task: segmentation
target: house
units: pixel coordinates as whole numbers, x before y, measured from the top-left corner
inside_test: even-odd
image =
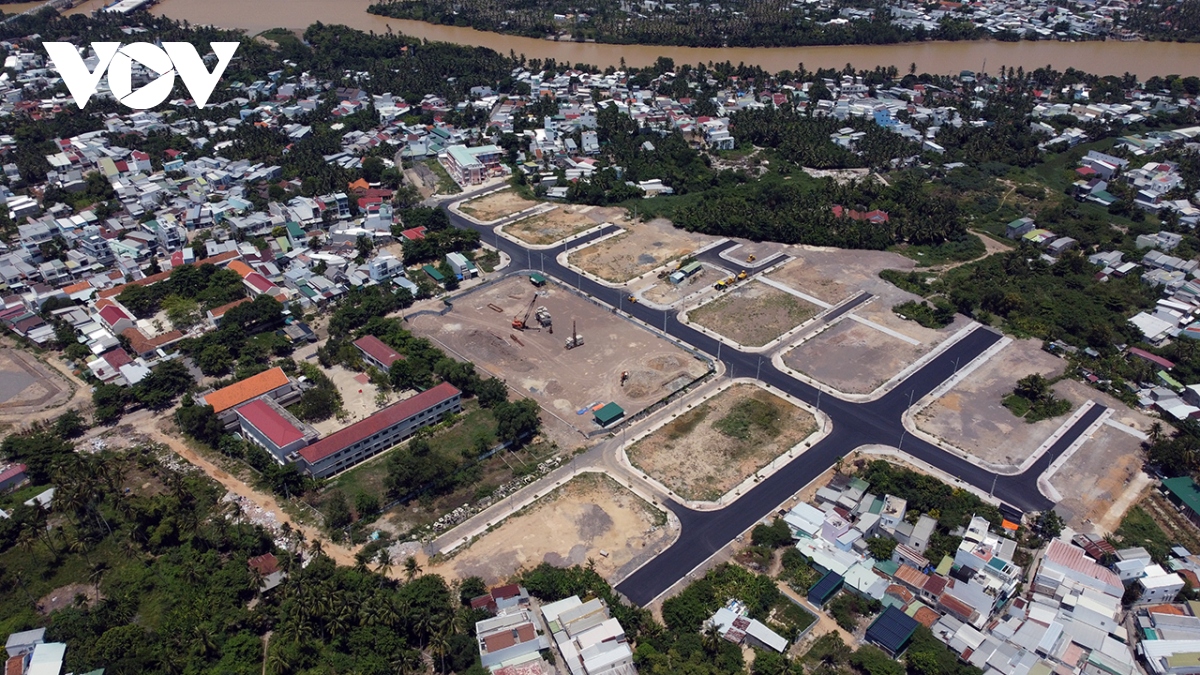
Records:
[[[843,586],[845,580],[843,576],[830,571],[825,573],[809,590],[807,594],[807,598],[809,602],[818,607],[823,607],[828,601],[832,599]]]
[[[446,254],[445,259],[450,268],[452,269],[459,280],[464,280],[477,277],[480,273],[474,262],[466,258],[462,253],[456,252]]]
[[[772,650],[781,653],[787,648],[788,640],[779,635],[760,622],[747,616],[745,607],[737,600],[730,600],[726,607],[720,607],[708,623],[715,627],[722,638],[735,644],[745,644],[749,646]]]
[[[29,659],[25,675],[59,675],[62,671],[67,645],[63,643],[41,643],[34,647]]]
[[[1152,564],[1145,567],[1143,574],[1136,582],[1142,593],[1138,603],[1150,603],[1173,602],[1186,585],[1183,578],[1177,573],[1164,570],[1160,565]]]
[[[445,415],[461,412],[461,392],[450,384],[444,382],[411,398],[403,400],[299,450],[298,459],[302,470],[317,478],[324,478],[349,468],[406,440],[422,428],[439,423]]]
[[[1196,525],[1200,527],[1200,489],[1191,477],[1186,476],[1164,479],[1161,484],[1163,491],[1169,500],[1179,508],[1181,513]]]
[[[353,344],[358,350],[364,362],[381,370],[388,371],[394,362],[405,358],[404,356],[383,342],[373,335],[368,335],[356,340]]]
[[[486,609],[494,614],[507,612],[508,610],[526,608],[530,606],[530,597],[526,589],[516,584],[510,584],[494,588],[489,592],[471,599],[470,604],[471,609]]]
[[[890,495],[885,495],[883,508],[880,512],[880,527],[886,530],[893,530],[902,522],[906,512],[907,502],[903,499]]]
[[[1035,222],[1032,218],[1024,217],[1015,220],[1007,224],[1005,234],[1006,238],[1013,239],[1017,239],[1032,231],[1035,227]]]
[[[533,615],[528,609],[485,619],[476,623],[476,636],[482,665],[489,668],[498,667],[507,662],[521,662],[538,658],[538,652],[551,646],[549,640],[543,632],[539,631]]]
[[[865,636],[866,641],[878,646],[893,657],[898,657],[906,650],[919,624],[915,619],[909,616],[903,611],[894,606],[888,606],[870,625],[867,630]]]
[[[13,633],[8,636],[6,643],[6,653],[9,658],[18,657],[31,653],[36,646],[43,643],[46,629],[44,627],[35,629]]]
[[[27,466],[24,464],[14,464],[0,471],[0,494],[23,484],[27,479]]]
[[[543,605],[541,609],[546,626],[551,632],[567,670],[572,675],[613,675],[636,672],[633,665],[633,654],[623,629],[617,619],[610,617],[607,606],[597,597],[583,603],[577,595],[559,601]]]
[[[280,585],[287,574],[279,569],[277,557],[272,553],[266,553],[261,555],[250,558],[247,562],[249,568],[257,573],[261,580],[260,591],[264,592],[269,591]]]

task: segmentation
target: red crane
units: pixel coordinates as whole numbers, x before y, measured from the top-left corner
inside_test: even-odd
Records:
[[[512,322],[512,328],[518,330],[525,330],[526,328],[528,319],[534,309],[534,308],[538,295],[536,291],[523,317],[519,318],[514,318]]]

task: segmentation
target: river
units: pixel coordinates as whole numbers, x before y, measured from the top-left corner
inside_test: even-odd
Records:
[[[996,72],[1000,66],[1023,67],[1028,70],[1049,65],[1060,71],[1072,67],[1092,73],[1120,75],[1128,71],[1142,77],[1171,74],[1200,75],[1200,43],[1186,44],[1151,42],[931,42],[894,45],[774,48],[702,48],[589,44],[534,39],[376,16],[365,12],[372,0],[163,0],[152,9],[153,13],[195,23],[243,29],[253,34],[273,27],[303,28],[315,22],[340,23],[362,30],[383,33],[389,29],[425,39],[488,47],[503,54],[514,52],[532,58],[553,58],[561,63],[585,63],[600,66],[618,65],[623,57],[628,66],[647,66],[663,55],[678,63],[721,62],[756,64],[771,72],[797,68],[800,63],[810,70],[820,67],[843,68],[848,62],[858,69],[893,65],[903,73],[915,62],[919,72],[950,74],[965,70]],[[89,12],[108,3],[102,0],[88,0],[71,12]]]

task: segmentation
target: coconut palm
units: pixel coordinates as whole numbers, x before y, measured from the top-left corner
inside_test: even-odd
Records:
[[[419,563],[414,556],[408,556],[403,563],[404,574],[407,582],[411,582],[413,579],[421,574],[423,570]]]

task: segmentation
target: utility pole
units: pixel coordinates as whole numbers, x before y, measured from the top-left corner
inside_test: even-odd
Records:
[[[760,379],[762,360],[761,354],[758,358],[758,361],[756,373],[756,380]]]
[[[994,490],[996,483],[998,479],[998,474],[994,474],[993,483],[991,488],[989,491],[989,497],[992,497],[994,494]]]

